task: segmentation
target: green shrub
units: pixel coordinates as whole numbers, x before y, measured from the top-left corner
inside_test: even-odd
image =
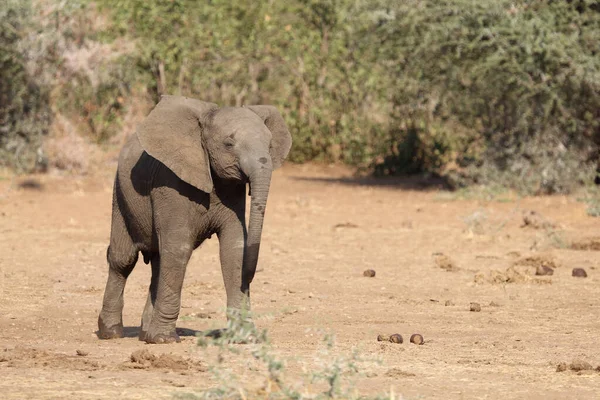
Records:
[[[136,43],[135,60],[136,75],[142,80],[156,101],[161,93],[182,94],[225,105],[234,105],[267,103],[276,105],[282,112],[294,136],[294,144],[290,158],[294,163],[313,160],[340,161],[355,165],[367,163],[373,155],[380,129],[369,111],[376,103],[375,89],[382,83],[370,75],[377,66],[367,64],[361,56],[372,49],[356,32],[356,23],[350,1],[317,1],[299,0],[288,2],[257,1],[249,3],[244,1],[217,1],[199,3],[189,0],[163,0],[152,2],[138,0],[99,0],[99,4],[111,14],[118,29],[112,38],[125,36]]]
[[[229,310],[226,329],[213,331],[206,336],[199,334],[198,345],[203,352],[203,359],[208,361],[209,369],[216,381],[216,386],[196,394],[189,392],[175,398],[183,399],[244,399],[248,398],[265,399],[352,399],[385,398],[381,396],[367,397],[359,394],[355,387],[356,378],[363,375],[362,371],[380,364],[379,360],[370,360],[360,355],[356,348],[350,355],[343,355],[336,352],[334,336],[324,333],[322,347],[315,353],[310,367],[299,376],[291,371],[288,366],[290,359],[281,355],[272,345],[267,330],[258,330],[251,320],[250,311],[237,311]],[[244,365],[247,370],[242,377],[231,370],[230,358]],[[258,383],[262,384],[262,388],[255,388]]]
[[[412,146],[413,151],[398,151],[392,160],[398,170],[420,171],[447,172],[431,159],[439,159],[441,154],[451,153],[462,178],[454,180],[457,184],[482,183],[499,180],[502,184],[535,193],[567,192],[576,184],[592,180],[600,134],[600,119],[597,112],[600,106],[600,58],[597,53],[600,36],[600,8],[596,1],[491,1],[454,0],[444,1],[424,0],[397,3],[377,30],[386,58],[393,62],[390,72],[395,78],[393,102],[396,112],[393,117],[398,128],[390,139],[401,147]],[[441,146],[437,139],[439,125],[457,129],[455,135],[467,140],[451,139]],[[414,154],[424,149],[428,156]],[[410,131],[418,128],[418,135]]]
[[[163,93],[186,95],[224,105],[273,104],[280,109],[295,139],[289,160],[339,162],[373,170],[377,175],[423,174],[443,176],[454,187],[491,183],[529,193],[567,192],[584,182],[591,182],[599,160],[600,110],[600,6],[593,0],[450,0],[364,1],[336,0],[246,1],[140,0],[49,0],[7,1],[0,6],[1,26],[0,156],[5,164],[30,166],[51,119],[51,111],[69,117],[82,135],[100,143],[121,131],[124,118],[135,101],[153,105]]]
[[[32,24],[32,7],[30,1],[18,0],[5,0],[0,5],[0,165],[9,166],[21,171],[29,171],[43,164],[41,149],[42,136],[47,133],[51,118],[49,106],[48,88],[33,75],[34,71],[28,66],[29,60],[25,51],[25,37]]]

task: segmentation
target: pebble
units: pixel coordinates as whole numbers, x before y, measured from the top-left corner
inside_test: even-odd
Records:
[[[403,339],[401,335],[399,334],[394,334],[390,336],[389,341],[393,343],[401,344],[403,343]]]
[[[543,265],[538,265],[540,266],[537,266],[535,275],[540,276],[549,276],[553,275],[554,270],[551,268],[547,266]]]
[[[581,268],[574,268],[572,271],[572,276],[575,277],[579,277],[586,278],[587,276],[585,269]]]
[[[412,334],[410,338],[410,342],[418,345],[422,345],[424,344],[424,340],[422,335],[418,334]]]

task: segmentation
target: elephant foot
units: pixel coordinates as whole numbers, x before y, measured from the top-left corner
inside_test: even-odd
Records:
[[[179,336],[176,332],[172,332],[169,334],[156,334],[152,335],[151,333],[141,331],[140,334],[140,340],[142,340],[149,344],[163,344],[178,343],[181,341]]]
[[[138,338],[141,341],[145,341],[146,339],[147,333],[148,332],[141,329],[140,330]]]
[[[123,327],[122,323],[116,324],[109,327],[103,322],[102,318],[98,318],[98,327],[99,329],[97,334],[100,339],[115,339],[124,337],[123,332]]]

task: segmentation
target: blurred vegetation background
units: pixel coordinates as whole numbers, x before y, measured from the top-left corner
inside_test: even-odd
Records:
[[[419,174],[442,177],[453,187],[494,184],[533,194],[566,192],[594,180],[599,159],[600,127],[600,1],[584,0],[256,0],[252,2],[233,0],[5,0],[0,3],[0,164],[22,171],[44,170],[49,167],[85,172],[93,153],[120,144],[164,93],[185,95],[225,105],[273,104],[281,110],[295,139],[290,158],[294,162],[320,161],[344,163],[378,175]]]

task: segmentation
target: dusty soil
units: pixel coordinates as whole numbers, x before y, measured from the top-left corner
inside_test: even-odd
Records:
[[[354,179],[344,169],[307,166],[288,166],[275,172],[267,214],[259,270],[253,284],[253,311],[258,314],[257,325],[269,331],[274,353],[288,361],[288,380],[300,379],[303,370],[317,370],[324,333],[335,334],[334,354],[350,354],[354,349],[364,358],[382,362],[360,364],[360,373],[348,377],[359,393],[367,395],[394,393],[406,399],[427,398],[460,399],[485,398],[517,399],[597,398],[600,391],[600,371],[570,369],[568,365],[600,365],[600,269],[598,220],[586,215],[585,206],[573,197],[520,198],[507,196],[490,201],[472,197],[466,199],[416,181]],[[124,317],[127,338],[101,342],[94,333],[107,273],[105,255],[109,234],[113,163],[93,176],[75,177],[52,175],[0,179],[0,396],[4,399],[158,399],[214,387],[220,384],[210,370],[215,354],[197,348],[194,332],[224,326],[225,295],[218,260],[218,241],[212,238],[193,254],[185,281],[179,326],[184,337],[180,344],[149,346],[137,340],[138,326],[149,282],[149,269],[141,260],[127,284]],[[229,356],[223,365],[246,380],[258,369],[243,353]],[[378,334],[402,334],[403,345],[377,341]],[[552,276],[535,276],[538,264],[555,269]],[[413,332],[422,334],[426,342],[419,346],[408,341]],[[571,277],[573,267],[585,268],[588,278]],[[543,218],[543,223],[531,223],[531,210]],[[480,312],[470,312],[470,303],[480,303]],[[375,278],[362,275],[366,269],[376,270]],[[263,383],[246,381],[249,386]]]

